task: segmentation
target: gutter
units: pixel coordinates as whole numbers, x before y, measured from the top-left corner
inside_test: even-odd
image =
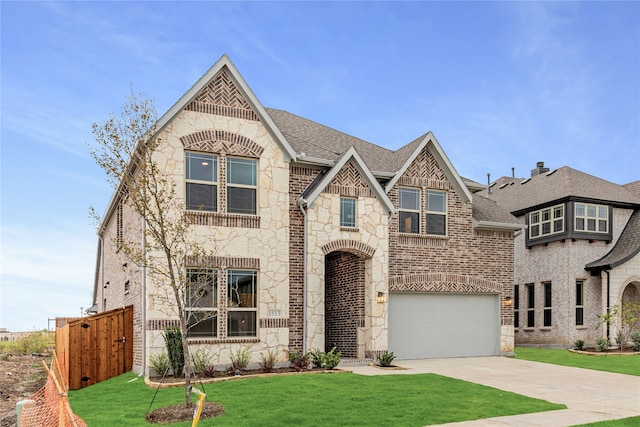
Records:
[[[305,207],[307,204],[307,200],[303,198],[299,198],[297,201],[298,206],[303,216],[303,265],[302,263],[303,270],[302,274],[303,278],[303,336],[302,353],[306,355],[307,327],[307,219]]]
[[[146,368],[147,343],[146,340],[146,301],[146,260],[143,264],[141,271],[142,276],[141,281],[142,290],[141,295],[141,312],[142,334],[141,338],[142,342],[142,363],[141,376],[147,375]],[[143,259],[146,259],[146,221],[143,215],[141,219],[141,227],[142,231],[141,236],[142,243]]]

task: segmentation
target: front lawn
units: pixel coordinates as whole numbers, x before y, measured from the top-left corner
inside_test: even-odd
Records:
[[[616,420],[610,420],[599,422],[579,425],[574,427],[636,427],[640,425],[640,416],[636,417],[633,417]]]
[[[226,411],[220,418],[200,420],[199,426],[280,426],[285,425],[308,426],[324,425],[341,426],[418,426],[561,409],[567,407],[480,385],[433,374],[407,375],[363,376],[348,373],[328,374],[306,374],[247,379],[209,384],[197,387],[207,392],[207,401],[213,401],[223,405]],[[144,418],[155,392],[133,373],[129,373],[77,391],[69,392],[72,409],[90,425],[149,426]],[[184,387],[160,389],[151,410],[184,401]],[[183,422],[172,426],[189,426],[192,422]]]
[[[565,349],[553,349],[531,348],[517,347],[515,351],[516,358],[521,359],[554,364],[597,370],[640,376],[640,355],[616,356],[597,356],[573,353]]]

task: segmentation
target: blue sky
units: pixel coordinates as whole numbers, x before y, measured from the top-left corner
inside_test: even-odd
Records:
[[[13,331],[47,328],[47,318],[79,315],[91,302],[97,243],[95,229],[87,214],[90,204],[102,213],[112,193],[103,174],[88,155],[84,144],[92,142],[91,123],[105,120],[111,112],[118,112],[131,87],[154,100],[161,115],[223,54],[227,53],[264,106],[282,109],[389,148],[398,148],[431,129],[460,175],[485,183],[489,172],[493,180],[505,175],[527,176],[538,160],[551,169],[565,165],[620,184],[640,179],[640,2],[627,2],[67,2],[1,1],[1,95],[0,326]]]

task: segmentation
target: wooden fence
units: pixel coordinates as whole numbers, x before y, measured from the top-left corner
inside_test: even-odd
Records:
[[[133,306],[128,306],[123,308],[112,310],[94,315],[69,321],[63,326],[56,329],[56,353],[66,372],[70,390],[76,390],[116,376],[131,370],[133,363]]]

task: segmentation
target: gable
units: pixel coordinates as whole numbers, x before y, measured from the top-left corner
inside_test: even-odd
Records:
[[[350,159],[329,183],[325,189],[325,192],[329,193],[338,194],[351,197],[375,197],[373,192],[358,170],[352,159]]]
[[[255,113],[246,99],[235,84],[232,79],[227,68],[223,67],[220,71],[206,86],[202,88],[195,97],[185,108],[186,110],[219,115],[256,121],[260,121]]]
[[[398,180],[398,184],[416,187],[422,187],[446,190],[450,190],[451,186],[444,172],[439,166],[433,154],[425,147],[414,159],[407,168],[405,172]]]

